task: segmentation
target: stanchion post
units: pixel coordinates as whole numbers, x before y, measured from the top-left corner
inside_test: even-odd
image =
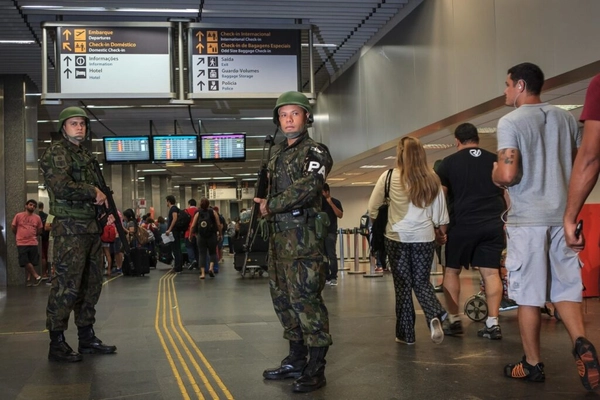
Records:
[[[344,258],[345,256],[344,249],[344,245],[343,241],[344,237],[344,230],[340,228],[338,231],[338,236],[340,260],[340,266],[339,271],[346,271],[350,269],[350,268],[345,266],[345,262]]]
[[[359,267],[360,262],[359,257],[359,235],[358,228],[354,228],[353,230],[354,238],[354,271],[349,271],[349,274],[365,274],[365,271],[360,271],[360,265]]]

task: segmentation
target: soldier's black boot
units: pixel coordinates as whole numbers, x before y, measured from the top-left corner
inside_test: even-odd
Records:
[[[83,354],[110,354],[116,352],[117,349],[116,346],[106,345],[98,338],[95,335],[92,325],[89,325],[85,327],[78,327],[78,334],[79,342],[78,351]]]
[[[77,362],[82,360],[82,355],[76,352],[66,343],[63,331],[50,331],[50,338],[51,340],[49,350],[48,359],[52,361],[63,362]]]
[[[326,379],[324,373],[326,361],[325,357],[329,347],[312,347],[308,350],[310,354],[308,363],[299,378],[294,381],[293,388],[293,392],[311,392],[320,388],[326,385]]]
[[[282,360],[280,366],[263,371],[263,378],[270,380],[279,380],[289,378],[298,378],[307,364],[307,360],[308,350],[303,341],[289,341],[289,355]]]

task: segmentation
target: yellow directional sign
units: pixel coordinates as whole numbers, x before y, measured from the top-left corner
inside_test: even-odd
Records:
[[[86,29],[74,29],[74,39],[78,41],[81,41],[86,40]]]
[[[65,42],[63,42],[62,45],[62,49],[65,50],[72,51],[72,50],[69,43]]]
[[[65,40],[69,40],[69,36],[71,35],[71,31],[67,29],[66,28],[63,32],[64,37],[65,35]]]
[[[195,46],[198,50],[199,54],[202,54],[204,47],[204,45],[200,43]]]
[[[207,36],[207,41],[210,42],[216,42],[218,39],[218,32],[216,31],[208,31],[206,32]]]
[[[86,43],[85,41],[78,42],[80,41],[76,41],[75,44],[75,53],[85,53],[87,52],[87,48]]]
[[[207,53],[210,54],[217,54],[218,52],[218,44],[216,43],[207,43]]]

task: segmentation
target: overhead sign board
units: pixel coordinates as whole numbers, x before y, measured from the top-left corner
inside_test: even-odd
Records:
[[[172,89],[170,43],[170,28],[165,27],[83,26],[64,26],[57,29],[59,52],[58,66],[59,70],[59,92],[65,94],[78,94],[82,97],[107,97],[113,95],[123,95],[163,97],[172,97]]]
[[[190,76],[190,97],[210,97],[216,95],[259,93],[273,93],[273,98],[286,91],[299,90],[300,31],[292,29],[248,29],[208,28],[191,28],[189,32]]]

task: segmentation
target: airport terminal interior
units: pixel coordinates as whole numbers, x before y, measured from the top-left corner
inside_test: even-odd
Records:
[[[430,166],[457,151],[453,130],[465,121],[476,125],[482,149],[497,153],[497,121],[514,109],[503,95],[508,68],[524,61],[539,64],[547,77],[540,98],[569,112],[579,121],[588,84],[600,71],[600,3],[595,0],[558,1],[536,0],[179,0],[108,0],[101,3],[76,0],[0,0],[0,315],[0,399],[36,400],[183,399],[446,399],[588,399],[600,396],[583,388],[577,370],[568,333],[550,302],[542,314],[541,351],[546,373],[545,384],[506,379],[503,366],[520,361],[523,353],[516,307],[501,310],[502,341],[477,337],[487,308],[478,270],[468,269],[461,274],[460,310],[465,333],[434,344],[422,310],[416,300],[416,344],[410,345],[395,342],[395,294],[391,272],[376,270],[365,239],[357,230],[378,177],[394,166],[399,138],[414,135],[422,142]],[[85,147],[96,157],[119,210],[132,208],[137,215],[166,216],[168,194],[183,208],[190,199],[208,198],[226,219],[236,219],[253,205],[254,187],[271,145],[283,139],[275,130],[273,108],[280,93],[298,90],[306,95],[315,114],[309,136],[328,147],[335,164],[327,177],[332,196],[344,205],[337,250],[340,265],[337,286],[325,284],[321,295],[328,310],[333,344],[327,354],[326,386],[308,394],[292,393],[293,380],[271,381],[263,379],[263,370],[277,366],[289,350],[272,303],[264,264],[240,269],[226,247],[216,275],[200,279],[197,268],[174,272],[172,263],[159,261],[145,276],[104,275],[94,331],[106,343],[118,346],[115,355],[84,354],[81,363],[49,362],[46,311],[50,286],[27,284],[10,224],[29,198],[45,203],[47,213],[53,211],[38,161],[54,140],[60,139],[57,126],[60,110],[74,105],[86,111],[92,129]],[[589,246],[580,254],[584,287],[583,310],[588,339],[600,346],[600,255],[596,246]],[[588,244],[600,243],[600,185],[596,185],[581,212]],[[77,347],[77,331],[72,316],[65,337],[72,347]],[[435,287],[442,282],[440,262],[433,263],[430,281]],[[184,150],[175,154],[170,147],[174,142]],[[136,148],[122,154],[123,142]],[[215,150],[215,141],[232,152]],[[435,293],[444,306],[444,294]]]

